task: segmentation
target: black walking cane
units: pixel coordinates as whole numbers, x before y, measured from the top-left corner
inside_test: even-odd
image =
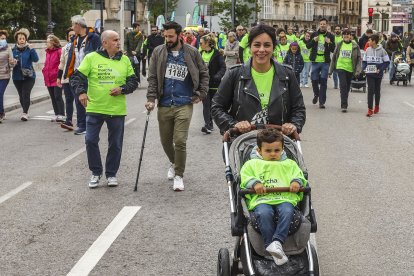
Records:
[[[150,113],[150,111],[147,111],[146,121],[145,125],[143,138],[141,150],[139,162],[138,170],[136,178],[135,186],[134,191],[136,192],[137,190],[138,182],[140,171],[142,160],[142,159],[144,148],[146,136],[148,125]]]

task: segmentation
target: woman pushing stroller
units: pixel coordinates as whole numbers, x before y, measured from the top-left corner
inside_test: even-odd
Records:
[[[244,64],[230,68],[223,78],[216,94],[213,99],[212,108],[212,117],[222,133],[233,127],[238,128],[240,132],[244,133],[250,131],[252,124],[271,124],[282,125],[282,132],[286,135],[290,135],[296,131],[300,133],[305,122],[306,117],[305,108],[303,97],[294,73],[290,68],[276,62],[273,58],[273,53],[276,43],[276,37],[274,28],[261,24],[252,29],[249,35],[249,41],[252,57]]]
[[[240,188],[247,189],[253,188],[257,194],[250,195],[246,195],[247,206],[250,211],[254,211],[266,250],[271,254],[277,266],[285,264],[289,259],[284,253],[282,245],[285,241],[288,235],[290,225],[294,215],[294,208],[298,202],[302,200],[303,194],[298,192],[301,187],[306,187],[306,180],[301,169],[298,166],[295,161],[288,159],[283,155],[284,139],[282,133],[274,129],[265,129],[257,133],[257,140],[258,152],[261,158],[251,159],[244,164],[241,170],[241,181]],[[266,188],[272,187],[290,187],[290,192],[272,193],[266,194]],[[274,218],[278,213],[278,221],[276,226]]]

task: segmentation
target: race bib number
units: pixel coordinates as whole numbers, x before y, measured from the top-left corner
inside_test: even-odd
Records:
[[[340,52],[340,56],[343,58],[351,58],[351,51],[349,50],[341,50]]]
[[[377,72],[377,68],[376,65],[368,65],[365,70],[366,73],[375,73]]]
[[[325,44],[323,43],[318,43],[318,52],[325,52]]]
[[[287,52],[285,51],[280,51],[279,53],[280,59],[281,57],[284,61],[285,56],[286,58]]]
[[[188,73],[188,68],[186,67],[188,66],[169,63],[167,65],[165,77],[168,78],[177,80],[182,81],[184,81]]]
[[[308,55],[309,53],[309,49],[305,49],[305,47],[302,51],[303,56],[304,55]]]

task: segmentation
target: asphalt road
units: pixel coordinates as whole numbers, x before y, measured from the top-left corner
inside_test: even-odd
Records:
[[[157,115],[151,113],[138,192],[133,191],[145,120],[145,88],[128,96],[129,114],[125,134],[123,155],[118,176],[120,187],[108,188],[104,181],[99,188],[91,190],[86,186],[90,176],[84,149],[84,138],[66,132],[46,119],[52,107],[49,101],[33,105],[30,110],[31,120],[24,123],[19,120],[20,110],[8,112],[8,118],[0,127],[1,184],[0,189],[0,275],[65,275],[76,268],[91,269],[91,275],[215,275],[217,254],[220,247],[232,248],[234,241],[230,234],[228,197],[221,154],[221,140],[217,130],[210,135],[201,134],[202,106],[198,104],[194,111],[188,143],[187,167],[184,179],[186,191],[178,193],[172,191],[172,183],[166,179],[168,163],[159,142]],[[304,88],[303,92],[307,106],[307,120],[302,137],[302,145],[313,189],[312,197],[318,220],[318,231],[316,238],[322,275],[414,275],[414,240],[412,230],[414,214],[412,180],[414,116],[414,87],[397,87],[384,84],[380,114],[366,118],[366,93],[351,93],[349,113],[340,113],[339,92],[330,87],[325,111],[311,104],[311,88]],[[138,206],[126,220],[125,228],[119,229],[119,235],[111,238],[102,234],[115,218],[123,214],[124,206]],[[106,153],[106,133],[105,126],[101,135],[101,155]],[[105,255],[94,260],[89,253],[97,248]],[[102,236],[108,247],[106,251],[99,246]],[[20,186],[13,197],[9,193]]]

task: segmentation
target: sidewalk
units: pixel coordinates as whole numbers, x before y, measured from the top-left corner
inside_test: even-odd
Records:
[[[31,93],[31,104],[37,103],[45,100],[49,98],[49,94],[47,89],[44,83],[42,71],[38,70],[36,72],[36,81]],[[4,107],[6,113],[12,110],[21,108],[18,93],[11,78],[4,95]]]

